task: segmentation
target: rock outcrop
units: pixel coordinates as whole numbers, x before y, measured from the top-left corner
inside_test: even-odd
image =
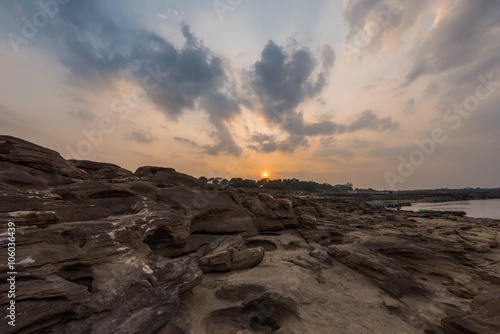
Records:
[[[500,333],[499,302],[500,278],[500,225],[498,220],[468,218],[452,213],[426,212],[422,213],[375,210],[362,202],[347,203],[342,199],[325,196],[274,196],[211,185],[169,168],[141,167],[134,173],[112,164],[64,159],[56,152],[13,137],[0,136],[0,244],[5,255],[8,242],[7,223],[16,225],[16,327],[8,326],[5,317],[0,326],[1,333],[159,333],[163,334],[278,333]],[[7,263],[0,262],[1,280],[6,283]],[[2,283],[0,293],[5,297],[10,285]],[[4,311],[9,301],[2,296],[1,306]]]
[[[261,262],[264,256],[264,247],[258,247],[246,249],[245,242],[241,236],[223,236],[212,241],[207,245],[203,256],[198,259],[199,264],[204,273],[211,272],[220,271],[239,270],[249,268],[254,266]]]

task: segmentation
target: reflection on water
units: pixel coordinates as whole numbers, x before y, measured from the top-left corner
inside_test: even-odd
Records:
[[[465,211],[468,217],[500,219],[500,199],[490,199],[486,200],[461,201],[437,203],[413,203],[411,207],[402,207],[403,210],[417,211],[421,209],[443,211]]]

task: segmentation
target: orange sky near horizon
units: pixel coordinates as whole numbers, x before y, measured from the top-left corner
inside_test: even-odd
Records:
[[[500,49],[499,30],[500,2],[439,0],[432,2],[393,1],[383,0],[372,6],[361,0],[337,2],[322,0],[313,5],[299,0],[290,0],[286,5],[276,2],[244,2],[221,14],[209,3],[152,1],[146,4],[91,1],[61,5],[60,12],[28,38],[23,35],[23,16],[30,20],[41,8],[35,3],[0,2],[0,33],[8,38],[0,39],[0,131],[58,151],[64,157],[110,162],[131,170],[146,165],[169,167],[196,177],[291,178],[336,184],[353,183],[355,187],[382,189],[411,189],[479,187],[498,187],[500,164]],[[463,34],[472,24],[476,28],[467,35]],[[88,27],[77,25],[78,20],[89,23]]]

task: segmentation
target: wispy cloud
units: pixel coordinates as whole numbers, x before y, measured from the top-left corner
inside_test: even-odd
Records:
[[[134,141],[139,143],[148,144],[154,142],[158,138],[151,135],[145,134],[137,131],[133,131],[125,137],[128,140]]]

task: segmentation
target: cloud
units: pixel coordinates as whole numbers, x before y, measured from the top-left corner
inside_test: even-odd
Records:
[[[89,90],[111,89],[115,82],[125,79],[146,89],[149,100],[168,118],[177,122],[187,111],[202,110],[209,114],[209,120],[217,131],[213,137],[214,143],[206,147],[212,154],[227,153],[238,155],[241,151],[228,130],[227,123],[240,112],[239,105],[234,98],[234,86],[227,74],[223,60],[201,43],[186,24],[181,24],[181,30],[186,42],[180,49],[156,33],[134,26],[129,22],[115,20],[108,7],[98,0],[88,1],[73,1],[60,7],[60,12],[34,41],[49,52],[56,51],[60,62],[71,71],[67,82]],[[31,17],[33,12],[40,11],[39,5],[23,1],[19,6],[6,8],[17,11],[18,16]],[[182,17],[182,12],[170,11],[173,16]],[[131,136],[138,142],[145,138]],[[77,112],[74,116],[81,117],[87,116]]]
[[[320,51],[320,58],[322,62],[322,69],[324,73],[329,73],[329,71],[333,68],[336,58],[335,53],[333,49],[330,45],[326,44],[327,45],[323,45]]]
[[[335,60],[334,50],[328,45],[323,46],[320,52],[320,65],[310,50],[306,47],[298,46],[293,50],[289,51],[270,40],[262,51],[260,60],[255,63],[253,68],[248,73],[248,84],[256,95],[262,111],[269,121],[274,122],[284,112],[293,111],[301,103],[307,100],[318,96],[326,86],[326,80]],[[321,71],[315,76],[313,75],[319,64]]]
[[[164,14],[157,14],[158,17],[164,20],[169,20],[167,19],[172,18],[178,21],[182,21],[184,18],[184,12],[182,11],[180,11],[168,9],[168,15]]]
[[[370,146],[370,142],[356,139],[351,139],[353,140],[350,140],[351,145],[356,149],[362,149],[366,148]]]
[[[344,2],[344,19],[349,29],[346,40],[347,44],[361,50],[369,52],[376,52],[387,46],[397,45],[404,34],[418,23],[421,14],[428,8],[429,0],[421,0],[417,1],[407,0],[348,0]]]
[[[141,152],[132,152],[132,154],[143,157],[143,158],[152,159],[154,158],[154,156]]]
[[[174,137],[174,140],[186,145],[191,146],[195,148],[199,148],[200,146],[194,141],[187,138],[178,137]]]
[[[350,158],[355,156],[355,152],[348,150],[336,147],[332,147],[330,148],[329,148],[317,151],[314,154],[315,157],[327,157],[338,156],[344,158]]]
[[[236,143],[223,119],[217,118],[209,120],[217,130],[209,136],[216,139],[217,143],[209,145],[202,145],[192,140],[185,138],[179,137],[175,137],[174,140],[199,150],[204,153],[215,156],[221,154],[229,154],[233,155],[238,156],[242,153],[242,149]]]
[[[316,123],[305,124],[301,113],[296,113],[291,117],[284,119],[284,128],[289,132],[289,136],[283,140],[279,140],[273,135],[259,133],[255,133],[251,138],[252,145],[248,147],[257,151],[268,152],[279,151],[291,153],[296,149],[301,147],[306,148],[310,146],[308,137],[317,136],[325,136],[320,139],[320,145],[324,148],[332,145],[336,141],[329,135],[364,130],[369,130],[377,132],[384,132],[394,130],[400,127],[400,123],[392,121],[392,117],[380,118],[370,110],[366,110],[360,114],[358,118],[348,125],[339,124],[328,121],[324,121]]]
[[[254,134],[250,140],[255,144],[247,146],[251,149],[261,152],[270,153],[276,151],[280,151],[288,153],[292,153],[298,148],[302,147],[306,148],[309,147],[309,141],[305,136],[301,135],[290,135],[285,139],[281,140],[277,140],[274,135]]]
[[[367,110],[362,112],[359,118],[355,121],[350,124],[347,128],[347,132],[353,132],[361,130],[371,130],[381,132],[397,129],[399,126],[399,122],[393,122],[391,117],[380,118],[374,114],[372,110]]]
[[[417,46],[417,50],[412,56],[412,65],[406,76],[406,85],[410,84],[422,76],[431,74],[435,75],[444,73],[448,71],[462,69],[461,73],[456,76],[457,81],[452,82],[456,85],[476,80],[478,75],[494,72],[500,63],[500,41],[497,36],[500,28],[500,1],[480,0],[474,1],[460,0],[453,3],[454,5],[448,12],[422,40]]]
[[[133,141],[140,143],[144,143],[146,144],[154,142],[157,138],[153,136],[145,134],[135,131],[133,131],[125,137],[125,139]]]
[[[416,109],[416,103],[415,99],[411,98],[410,99],[409,98],[405,104],[405,106],[403,112],[407,114],[414,114]]]
[[[336,138],[332,136],[328,137],[322,137],[320,140],[320,144],[322,148],[326,148],[335,144],[336,142]]]
[[[77,109],[79,110],[75,111],[68,112],[68,114],[81,120],[89,122],[93,120],[96,116],[92,111],[85,109]]]
[[[324,121],[316,123],[308,123],[304,121],[303,113],[295,110],[301,103],[311,100],[316,100],[327,85],[327,79],[335,62],[335,53],[331,45],[323,45],[319,52],[318,60],[310,50],[291,39],[286,47],[278,46],[274,41],[269,41],[261,52],[261,57],[254,65],[252,69],[246,72],[246,86],[255,98],[250,103],[258,109],[271,126],[278,126],[288,134],[288,138],[278,141],[274,138],[267,137],[257,134],[251,138],[257,145],[250,145],[254,149],[269,152],[276,150],[287,152],[292,152],[298,147],[307,147],[309,143],[307,136],[329,135],[342,131],[342,127],[332,121]]]

